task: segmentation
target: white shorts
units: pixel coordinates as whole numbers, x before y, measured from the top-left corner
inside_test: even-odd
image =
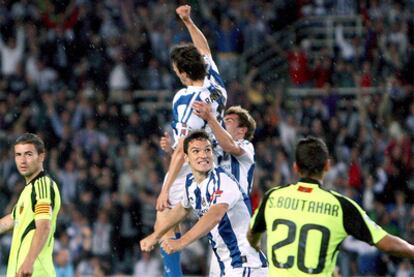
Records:
[[[184,163],[175,180],[171,186],[169,192],[169,201],[172,207],[176,206],[181,201],[185,194],[185,186],[186,176],[191,173],[191,169],[187,163]],[[165,176],[163,183],[164,184],[166,179],[168,175],[168,172]]]
[[[243,267],[241,268],[229,268],[225,270],[225,274],[221,275],[220,273],[214,272],[216,273],[210,272],[209,276],[212,277],[242,277],[246,276],[253,277],[264,277],[268,276],[268,268],[262,268],[264,267],[256,268],[247,267]]]

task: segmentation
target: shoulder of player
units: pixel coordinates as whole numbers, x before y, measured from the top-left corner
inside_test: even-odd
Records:
[[[173,98],[173,100],[174,102],[180,98],[182,96],[187,94],[188,93],[188,89],[187,88],[183,88],[179,90],[175,93],[175,94]]]
[[[226,183],[229,182],[233,182],[237,183],[237,182],[234,178],[234,177],[224,170],[221,166],[218,166],[214,168],[212,174],[214,175],[210,175],[210,178],[219,178],[222,183],[223,181],[224,179]]]
[[[244,139],[241,139],[237,141],[237,144],[245,150],[249,150],[250,152],[254,152],[254,147],[252,143],[248,140]]]
[[[48,187],[50,186],[57,189],[58,188],[58,184],[57,183],[52,177],[47,174],[42,175],[44,176],[38,176],[40,177],[35,179],[37,180],[34,180],[33,185],[37,188]]]
[[[342,205],[351,205],[357,208],[361,207],[355,201],[348,197],[335,191],[329,190],[330,191],[325,190],[337,199],[341,204]]]
[[[267,197],[274,193],[280,192],[284,190],[285,189],[287,189],[294,185],[295,184],[281,184],[283,185],[279,185],[271,188],[266,191],[264,195],[266,196],[264,197]]]
[[[194,181],[194,177],[192,173],[190,173],[186,175],[185,181],[185,185],[187,188],[191,186],[192,185]]]

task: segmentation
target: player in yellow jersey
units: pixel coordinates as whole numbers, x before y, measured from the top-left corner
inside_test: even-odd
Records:
[[[54,240],[53,236],[55,231],[57,215],[60,208],[60,194],[57,185],[43,170],[43,164],[45,157],[45,147],[43,141],[35,134],[27,133],[17,138],[14,144],[14,151],[15,161],[18,171],[25,179],[26,185],[20,195],[16,205],[14,207],[12,213],[7,215],[0,219],[0,233],[13,229],[13,234],[7,270],[7,277],[35,276],[42,277],[56,276],[53,264],[52,255]]]
[[[299,141],[296,148],[294,168],[301,178],[297,183],[273,188],[266,193],[262,202],[252,218],[248,235],[248,240],[253,247],[257,248],[262,232],[267,231],[267,252],[269,263],[269,276],[332,276],[335,267],[339,246],[344,239],[349,235],[375,246],[382,251],[398,256],[414,259],[414,246],[399,238],[388,234],[367,216],[366,212],[354,201],[338,193],[323,189],[322,184],[323,176],[329,170],[328,149],[322,140],[313,137],[309,137]]]

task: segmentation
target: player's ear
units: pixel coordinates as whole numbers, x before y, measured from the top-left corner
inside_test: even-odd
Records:
[[[297,163],[295,161],[293,164],[293,168],[294,172],[298,174],[299,176],[300,174],[300,169]]]
[[[243,133],[243,134],[244,139],[248,131],[248,128],[246,127],[242,127],[240,128]]]
[[[324,172],[328,172],[331,168],[331,161],[332,160],[328,159],[325,161],[324,168]]]
[[[188,155],[186,154],[184,154],[184,158],[186,163],[189,163]]]
[[[40,153],[39,156],[41,162],[43,163],[45,159],[46,154],[44,153]]]

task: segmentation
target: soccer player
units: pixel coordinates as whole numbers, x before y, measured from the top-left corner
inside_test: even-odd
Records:
[[[174,133],[175,149],[171,157],[169,168],[164,181],[162,189],[156,203],[157,213],[156,225],[163,225],[165,220],[169,217],[169,209],[177,204],[183,196],[185,184],[185,176],[190,173],[190,169],[184,162],[184,155],[182,145],[183,139],[191,130],[205,128],[205,121],[192,113],[192,103],[196,100],[203,101],[211,104],[214,112],[220,122],[222,119],[227,98],[227,93],[224,87],[224,84],[219,74],[217,67],[213,61],[208,42],[202,33],[192,20],[190,16],[191,12],[191,7],[186,4],[177,8],[176,12],[179,16],[190,34],[193,44],[180,45],[173,48],[171,52],[171,61],[173,69],[180,80],[186,87],[177,92],[173,100],[173,115],[172,126]],[[182,276],[179,253],[175,253],[170,255],[161,250],[164,264],[164,276]],[[164,237],[180,237],[179,230],[176,225],[171,231],[166,233]]]
[[[233,106],[228,108],[225,113],[224,120],[223,119],[225,128],[219,123],[212,112],[210,105],[196,100],[193,105],[194,113],[204,119],[212,131],[219,145],[223,149],[224,154],[219,164],[223,169],[234,176],[247,196],[246,202],[251,213],[250,194],[252,189],[255,164],[255,153],[253,144],[250,141],[253,137],[256,127],[256,122],[248,111],[238,106]],[[220,276],[220,269],[216,259],[211,259],[209,276]]]
[[[241,186],[244,192],[248,195],[251,193],[253,184],[253,177],[255,165],[255,152],[254,147],[251,141],[253,138],[256,127],[256,122],[248,111],[239,106],[234,106],[230,107],[225,111],[224,120],[224,129],[216,118],[209,104],[197,100],[193,104],[194,113],[205,120],[212,131],[219,145],[223,149],[224,153],[218,164],[225,170],[234,176]]]
[[[263,254],[250,246],[245,235],[248,229],[250,212],[245,202],[245,195],[236,180],[220,167],[213,167],[213,151],[211,142],[208,135],[205,131],[194,131],[185,138],[183,145],[186,160],[191,168],[192,174],[187,175],[185,187],[185,196],[171,211],[168,218],[164,221],[164,225],[157,225],[154,232],[140,242],[141,250],[146,251],[152,250],[167,230],[181,221],[193,210],[198,215],[199,219],[195,225],[179,239],[165,239],[161,241],[161,247],[168,253],[179,251],[194,241],[207,234],[212,248],[220,266],[221,274],[227,276],[266,276],[267,270],[267,261]]]
[[[294,169],[301,177],[297,183],[273,188],[268,191],[252,218],[248,235],[248,239],[252,246],[258,249],[261,233],[267,230],[267,241],[268,257],[270,261],[269,276],[332,276],[335,266],[339,247],[343,240],[349,235],[368,243],[387,253],[403,257],[414,258],[414,246],[399,238],[388,234],[367,216],[366,212],[354,201],[338,193],[323,189],[322,182],[324,175],[329,169],[328,150],[324,142],[318,138],[308,137],[299,141],[296,147]]]
[[[15,161],[18,171],[25,179],[26,185],[11,213],[0,219],[0,233],[13,229],[13,234],[7,270],[7,277],[34,276],[56,276],[53,264],[52,255],[54,240],[53,236],[55,231],[57,217],[61,204],[59,191],[56,183],[44,172],[43,165],[45,157],[45,149],[44,142],[35,134],[27,133],[17,138],[14,144],[14,151]]]

